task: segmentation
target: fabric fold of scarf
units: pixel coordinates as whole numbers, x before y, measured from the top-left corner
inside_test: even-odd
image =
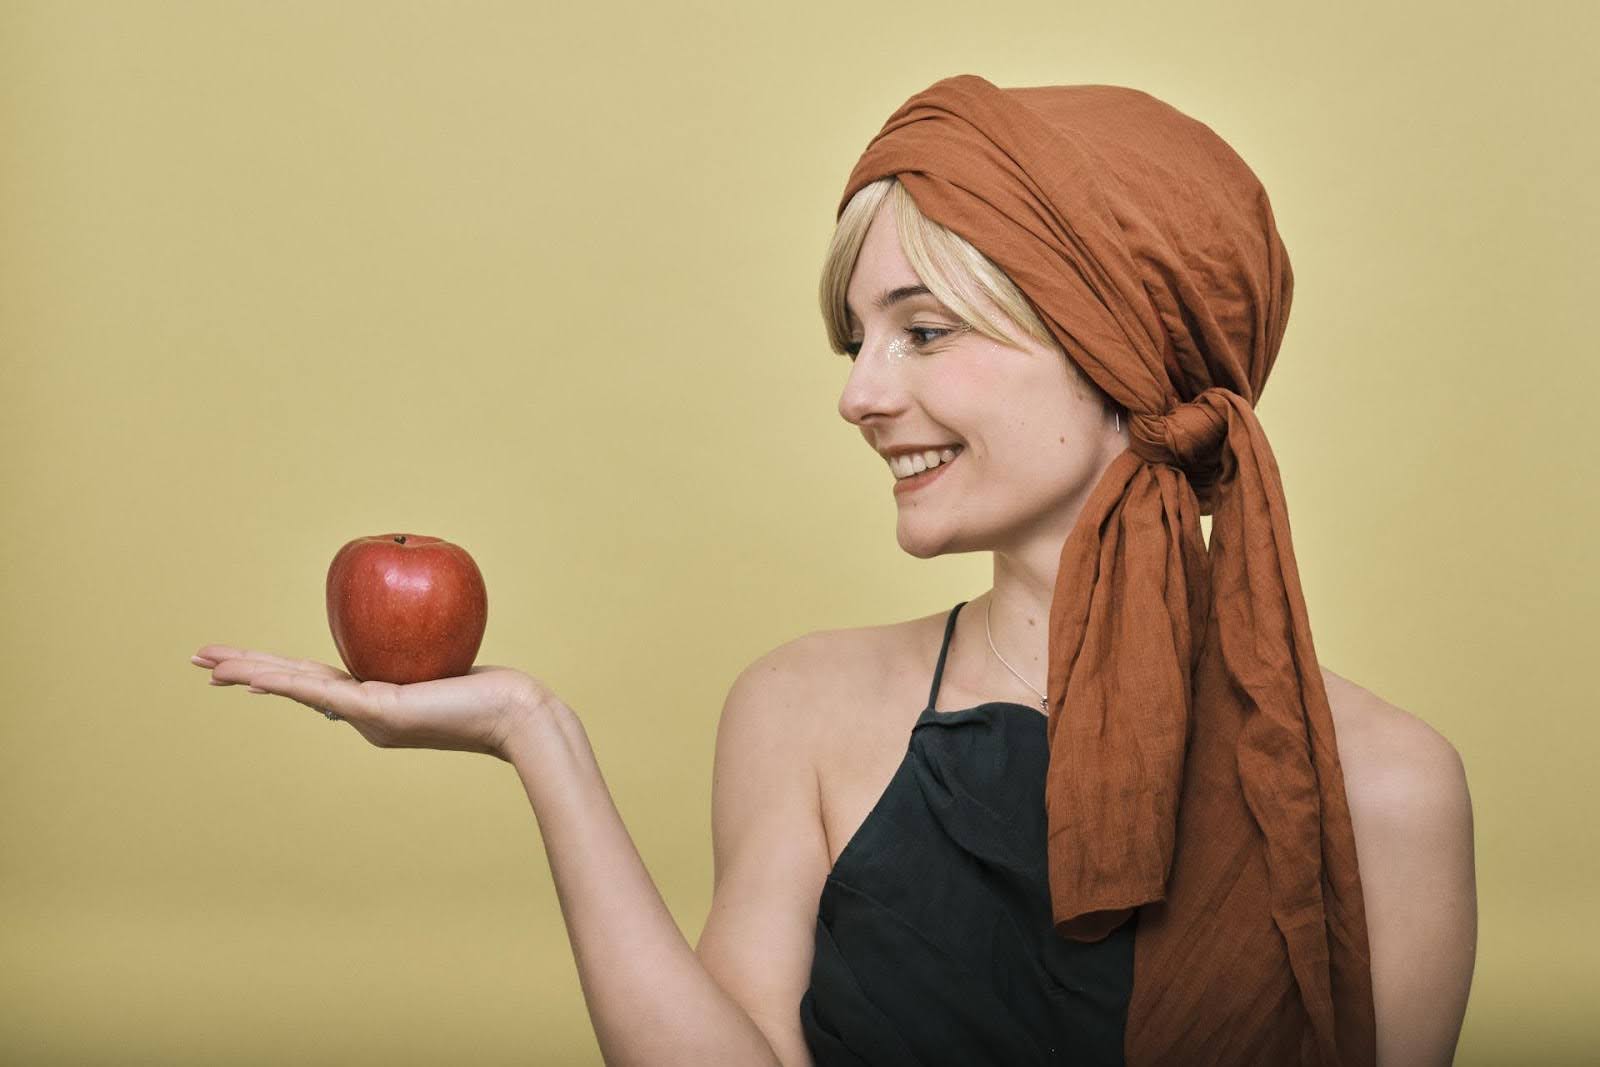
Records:
[[[1254,409],[1283,340],[1294,276],[1264,189],[1240,157],[1208,127],[1144,92],[1108,84],[1002,88],[971,74],[943,79],[906,101],[873,138],[849,175],[837,212],[868,182],[895,175],[925,215],[968,240],[1017,283],[1075,365],[1129,411],[1131,445],[1104,473],[1063,545],[1049,623],[1047,824],[1049,882],[1057,933],[1097,941],[1140,909],[1125,1047],[1128,1064],[1373,1064],[1377,1055],[1367,932],[1354,840],[1330,710],[1300,585],[1279,469]],[[1209,547],[1199,522],[1213,516]]]

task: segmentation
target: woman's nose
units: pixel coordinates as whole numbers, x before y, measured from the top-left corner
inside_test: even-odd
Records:
[[[891,337],[886,340],[865,340],[851,366],[850,373],[839,400],[838,409],[841,417],[855,425],[873,414],[893,414],[905,406],[905,383],[899,371],[906,355],[895,343],[901,339]]]

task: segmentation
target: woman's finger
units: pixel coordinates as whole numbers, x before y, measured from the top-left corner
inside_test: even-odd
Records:
[[[233,659],[253,660],[290,670],[319,674],[336,678],[351,678],[349,674],[333,666],[309,659],[294,659],[263,651],[237,648],[232,646],[214,644],[201,647],[190,661],[202,667],[213,667],[223,661]]]

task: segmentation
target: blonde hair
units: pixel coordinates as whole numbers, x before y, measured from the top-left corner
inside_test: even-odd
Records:
[[[1023,293],[993,262],[949,228],[924,216],[897,177],[889,176],[866,185],[852,197],[839,219],[825,258],[820,285],[821,306],[831,348],[841,354],[850,338],[846,291],[870,223],[886,196],[890,200],[902,250],[917,275],[939,301],[976,330],[1001,343],[1014,344],[1018,333],[1054,347],[1058,345]],[[997,323],[982,309],[980,293],[1000,308],[1008,322]]]
[[[821,308],[830,346],[835,353],[844,354],[851,335],[846,299],[847,288],[868,229],[885,197],[889,199],[902,250],[918,278],[945,307],[976,331],[1003,344],[1015,346],[1019,336],[1033,339],[1067,356],[1021,289],[991,260],[960,235],[924,215],[895,176],[887,176],[864,186],[853,196],[841,214],[826,253],[819,288]],[[1068,359],[1081,392],[1097,396],[1110,408],[1115,404]],[[1001,310],[1003,321],[996,321],[984,308],[983,297]]]

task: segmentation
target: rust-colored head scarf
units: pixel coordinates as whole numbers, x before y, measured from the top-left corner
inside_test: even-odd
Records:
[[[1076,366],[1130,412],[1131,447],[1109,465],[1063,546],[1049,622],[1047,826],[1049,879],[1056,930],[1064,937],[1097,941],[1139,909],[1125,1049],[1128,1064],[1373,1064],[1375,1037],[1367,931],[1354,841],[1329,707],[1296,568],[1280,472],[1254,409],[1279,349],[1291,303],[1293,275],[1263,186],[1236,153],[1208,127],[1142,91],[1106,85],[1003,88],[964,74],[939,81],[895,110],[852,169],[838,211],[869,181],[896,175],[923,213],[974,244],[1020,287]],[[1198,522],[1213,515],[1209,549]]]

